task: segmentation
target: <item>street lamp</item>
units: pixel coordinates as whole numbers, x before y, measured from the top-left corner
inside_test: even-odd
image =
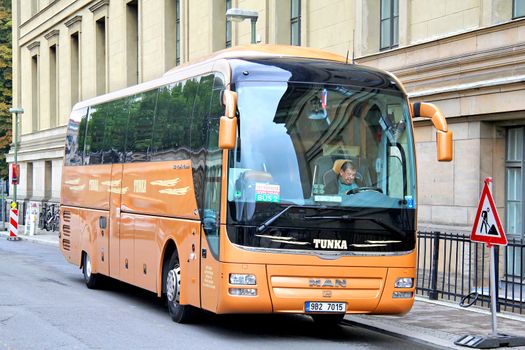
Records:
[[[19,107],[14,107],[9,109],[9,112],[15,114],[15,118],[14,147],[14,166],[16,169],[18,164],[17,162],[18,144],[19,123],[20,123],[19,114],[23,114],[24,112],[23,108]],[[15,204],[17,201],[17,182],[16,182],[14,183],[13,184],[13,200]],[[16,175],[20,176],[20,173]]]
[[[241,22],[246,19],[251,19],[251,43],[256,45],[256,24],[258,17],[258,12],[255,11],[245,10],[237,8],[232,8],[227,10],[226,14],[226,18],[237,22]]]

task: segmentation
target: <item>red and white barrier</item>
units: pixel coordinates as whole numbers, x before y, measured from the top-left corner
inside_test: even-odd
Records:
[[[9,231],[9,235],[7,239],[9,240],[16,241],[21,239],[17,236],[18,232],[18,209],[14,208],[12,208],[10,212],[10,220]]]

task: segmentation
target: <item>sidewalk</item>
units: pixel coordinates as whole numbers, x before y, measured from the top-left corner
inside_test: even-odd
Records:
[[[429,300],[423,297],[417,297],[414,306],[410,312],[403,316],[387,316],[353,315],[344,318],[352,323],[395,336],[406,338],[448,349],[470,349],[466,347],[453,345],[462,335],[489,335],[492,331],[491,315],[488,309],[483,309],[474,307],[462,308],[455,303]],[[497,318],[498,328],[498,333],[516,336],[525,336],[525,316],[517,314],[505,313],[499,313]],[[525,349],[525,347],[519,347],[519,349]]]
[[[37,228],[35,235],[29,236],[22,234],[17,235],[21,240],[25,240],[41,244],[49,245],[58,247],[59,243],[58,238],[58,232],[55,232],[43,230]],[[2,237],[9,237],[9,231],[0,231],[0,239],[5,239]],[[19,226],[19,232],[23,232],[23,226]]]
[[[349,323],[361,327],[422,343],[436,346],[447,349],[468,349],[470,348],[453,345],[462,335],[489,335],[492,330],[491,316],[489,310],[474,307],[466,308],[461,308],[456,303],[440,301],[432,301],[422,297],[417,297],[413,309],[407,314],[401,317],[395,316],[348,315],[345,319]],[[504,312],[498,314],[498,333],[525,337],[525,315]],[[26,240],[41,244],[51,245],[58,247],[58,233],[39,230],[34,236],[19,235],[22,240]],[[7,237],[9,233],[0,231],[0,239]]]

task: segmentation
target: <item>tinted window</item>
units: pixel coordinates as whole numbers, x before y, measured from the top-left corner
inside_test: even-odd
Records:
[[[102,151],[104,147],[104,132],[106,124],[106,117],[104,109],[102,106],[94,106],[89,109],[87,130],[85,144],[85,149],[83,163],[87,165],[94,164],[102,164]]]
[[[83,155],[86,125],[87,119],[86,120],[87,107],[82,109],[73,111],[69,120],[65,148],[65,165],[81,165]]]
[[[128,123],[128,119],[127,98],[114,101],[91,107],[89,111],[84,161],[83,164],[89,165],[118,163],[123,161],[124,149],[126,138],[126,127]]]
[[[194,80],[189,80],[160,88],[158,95],[156,116],[155,121],[152,146],[155,160],[162,160],[182,158],[188,158],[177,153],[177,151],[188,146],[190,142],[191,116],[194,101],[198,85]]]
[[[103,164],[120,163],[124,162],[124,151],[126,143],[126,131],[128,128],[128,108],[129,102],[127,98],[124,99],[116,100],[103,105],[98,109],[103,108],[106,118],[106,124],[104,136],[103,160]]]
[[[195,99],[191,129],[191,149],[194,150],[205,149],[207,132],[207,121],[210,108],[210,103],[214,79],[214,75],[208,75],[200,78],[198,89],[198,93]]]
[[[158,90],[153,90],[148,92],[142,93],[135,96],[130,103],[129,112],[128,136],[126,146],[126,162],[137,162],[149,160],[151,156],[153,125],[155,117],[155,112],[157,100],[157,94]]]

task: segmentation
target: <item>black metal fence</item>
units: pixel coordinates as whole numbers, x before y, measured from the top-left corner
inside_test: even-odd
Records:
[[[474,305],[485,307],[490,307],[490,286],[489,282],[490,264],[490,252],[484,244],[470,242],[470,237],[459,234],[435,232],[418,232],[418,263],[416,292],[423,295],[427,295],[430,299],[442,299],[457,302],[465,306]],[[525,287],[524,280],[525,244],[523,240],[511,239],[506,247],[495,246],[497,287],[496,291],[498,304],[496,309],[524,314],[525,309]]]

